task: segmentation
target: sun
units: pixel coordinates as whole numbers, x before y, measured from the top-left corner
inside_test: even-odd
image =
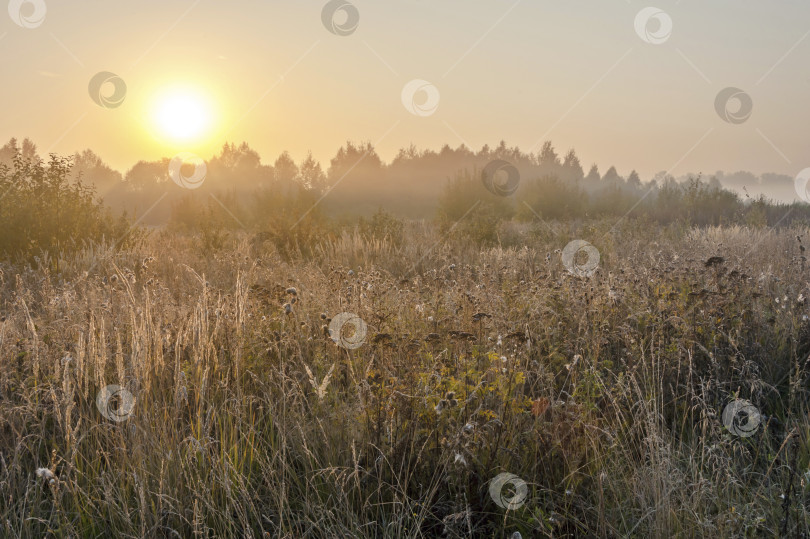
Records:
[[[198,90],[187,88],[173,88],[159,93],[155,98],[151,107],[153,124],[157,134],[168,142],[182,143],[199,142],[205,139],[210,133],[212,121],[213,107],[203,93]]]

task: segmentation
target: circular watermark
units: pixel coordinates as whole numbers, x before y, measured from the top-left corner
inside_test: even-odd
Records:
[[[29,29],[37,28],[44,22],[47,11],[47,8],[44,0],[10,0],[8,6],[8,12],[10,17],[14,23],[21,27]]]
[[[104,71],[96,74],[90,81],[88,87],[89,94],[92,100],[98,105],[104,108],[111,109],[117,108],[123,104],[127,91],[127,86],[123,79],[114,73]],[[109,93],[110,85],[112,91]]]
[[[169,164],[169,173],[171,178],[178,186],[188,189],[196,189],[202,186],[207,174],[207,166],[204,160],[194,154],[187,152],[181,152],[173,157]]]
[[[330,0],[323,8],[321,16],[323,24],[327,30],[336,35],[341,36],[348,36],[354,33],[359,25],[360,15],[358,9],[352,4],[346,0]]]
[[[528,487],[525,481],[513,474],[507,473],[501,473],[490,482],[489,491],[490,497],[499,507],[510,510],[516,510],[523,506],[528,495]],[[508,484],[513,491],[510,497],[509,492],[504,492]]]
[[[746,92],[738,88],[733,87],[729,87],[720,91],[717,95],[715,101],[715,109],[717,113],[725,122],[733,124],[741,124],[747,121],[751,116],[753,109],[753,100]]]
[[[411,114],[422,117],[430,116],[435,113],[438,108],[440,100],[440,93],[437,87],[426,80],[416,79],[409,82],[404,86],[401,96],[403,105]]]
[[[335,343],[340,346],[347,349],[356,349],[364,344],[367,333],[367,325],[360,317],[352,313],[343,312],[333,317],[329,324],[329,332],[330,336]]]
[[[100,412],[106,419],[117,422],[122,422],[129,418],[134,410],[136,399],[128,390],[117,385],[109,385],[101,389],[97,396],[96,403]]]
[[[562,261],[567,270],[573,275],[581,277],[590,277],[596,272],[601,258],[598,249],[585,240],[574,240],[567,244],[562,253]],[[584,262],[578,262],[577,258],[580,253],[584,253],[587,257]]]
[[[757,430],[761,421],[760,411],[749,401],[744,399],[738,399],[727,404],[722,413],[722,420],[724,425],[731,433],[741,437],[748,437],[753,435]]]
[[[810,168],[806,168],[800,172],[797,176],[795,180],[795,189],[797,194],[802,201],[810,203],[810,192],[808,192],[808,183],[810,183]]]
[[[484,169],[482,175],[483,183],[487,190],[496,195],[506,197],[515,193],[520,183],[520,174],[517,168],[506,160],[496,160],[489,163]]]
[[[657,45],[665,43],[671,36],[673,28],[673,22],[671,17],[667,13],[660,9],[655,7],[648,7],[641,10],[636,16],[634,23],[636,33],[641,39],[647,43]]]

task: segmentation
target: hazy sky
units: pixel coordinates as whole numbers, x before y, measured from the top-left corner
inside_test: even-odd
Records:
[[[65,154],[90,147],[116,168],[127,170],[134,162],[189,151],[208,157],[226,141],[248,141],[268,162],[286,148],[299,160],[309,148],[325,165],[345,140],[372,142],[386,161],[407,144],[438,149],[442,144],[495,145],[502,139],[525,150],[536,149],[547,138],[562,152],[574,146],[584,164],[615,165],[623,175],[636,168],[645,180],[663,169],[674,173],[746,170],[794,175],[810,165],[810,106],[810,3],[805,0],[667,0],[654,4],[661,11],[637,32],[636,15],[650,4],[627,0],[351,0],[360,18],[356,30],[343,37],[329,32],[322,21],[325,0],[278,1],[150,0],[129,1],[87,0],[24,2],[11,0],[9,13],[0,13],[1,139],[30,137],[44,150]],[[187,98],[211,117],[195,138],[184,141],[167,133],[172,112],[158,112]],[[126,84],[125,100],[117,109],[97,105],[87,92],[90,80],[102,70],[117,74]],[[414,78],[430,82],[441,96],[435,113],[415,116],[403,106],[402,89]],[[727,86],[745,91],[754,106],[749,119],[740,123],[725,122],[716,111],[716,96]],[[732,121],[740,102],[731,99],[728,109]],[[339,27],[347,22],[345,10],[333,19]],[[420,91],[416,104],[428,97]]]

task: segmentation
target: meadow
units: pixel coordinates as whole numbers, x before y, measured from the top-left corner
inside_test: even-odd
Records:
[[[0,539],[167,538],[331,539],[594,538],[810,538],[810,194],[808,78],[810,2],[672,2],[664,9],[625,2],[438,1],[101,1],[9,0],[0,17],[0,103],[5,105],[0,126]]]
[[[25,264],[4,264],[0,279],[0,528],[7,537],[681,537],[806,536],[810,528],[808,379],[810,340],[804,243],[810,241],[807,227],[659,225],[635,219],[506,223],[498,233],[511,241],[485,245],[428,221],[402,221],[394,234],[370,234],[361,226],[349,226],[300,252],[282,253],[268,237],[241,231],[223,237],[217,249],[206,248],[197,236],[165,229],[142,235],[123,248],[93,244],[55,260],[40,256]],[[585,274],[569,271],[561,256],[566,244],[583,238],[599,251],[599,263]],[[749,417],[727,422],[723,412],[734,402],[750,402]]]

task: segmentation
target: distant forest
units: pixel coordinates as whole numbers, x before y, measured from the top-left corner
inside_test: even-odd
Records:
[[[634,170],[623,178],[612,165],[603,172],[594,164],[585,168],[574,150],[561,154],[547,141],[538,153],[525,153],[502,142],[496,147],[485,146],[476,153],[463,145],[454,149],[447,145],[438,151],[403,148],[390,163],[384,163],[370,143],[348,144],[340,148],[326,169],[310,155],[297,164],[286,151],[271,164],[263,164],[260,155],[247,144],[225,144],[219,154],[206,160],[207,174],[201,187],[192,191],[176,186],[169,175],[170,158],[138,162],[124,174],[114,170],[90,149],[72,156],[71,176],[95,187],[97,195],[115,212],[142,218],[141,224],[154,226],[190,219],[200,204],[211,212],[224,210],[239,223],[253,223],[269,210],[285,214],[286,221],[327,216],[339,219],[367,217],[382,209],[400,218],[454,218],[462,210],[465,186],[483,191],[480,176],[489,163],[500,160],[510,163],[519,173],[519,182],[506,207],[496,212],[503,216],[528,219],[563,219],[646,213],[665,223],[684,218],[694,224],[773,224],[784,216],[786,207],[803,208],[790,216],[789,221],[805,217],[805,206],[780,204],[795,199],[792,177],[771,174],[759,177],[747,172],[674,178],[662,172],[644,182]],[[33,141],[12,139],[0,149],[0,165],[12,168],[15,155],[29,161],[42,159]],[[152,207],[161,196],[171,203]],[[212,193],[217,202],[208,201]]]

